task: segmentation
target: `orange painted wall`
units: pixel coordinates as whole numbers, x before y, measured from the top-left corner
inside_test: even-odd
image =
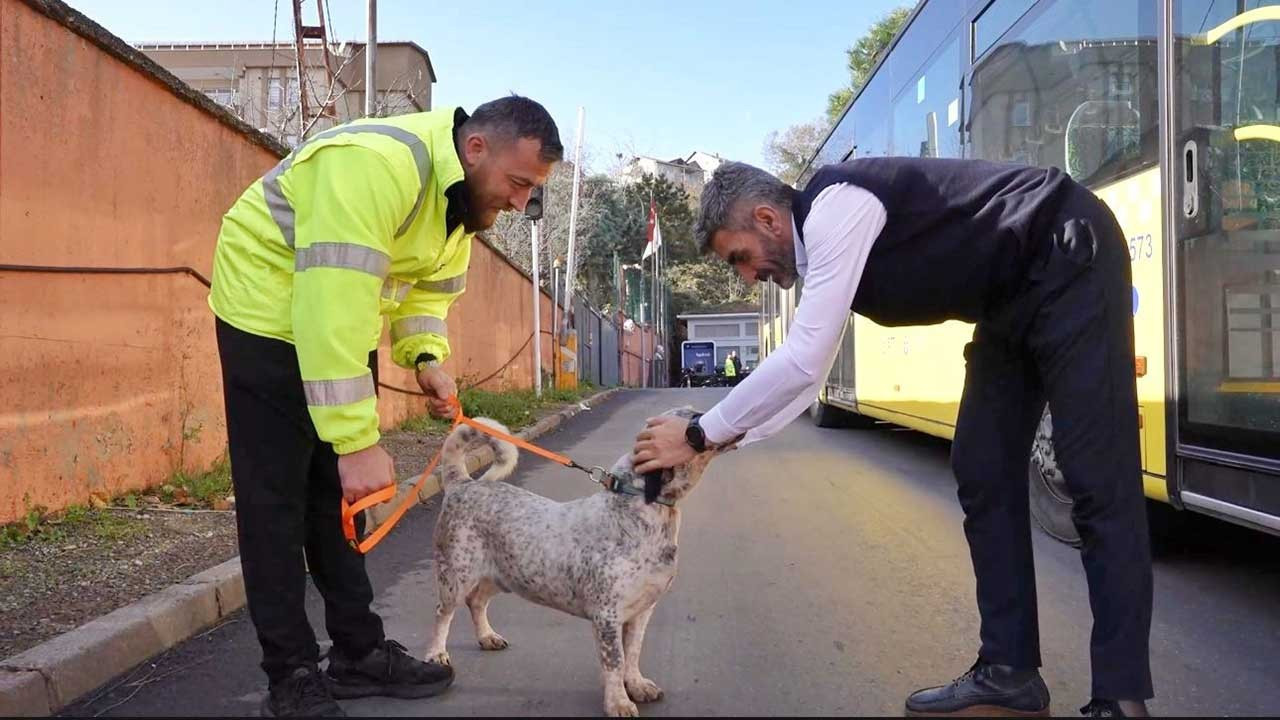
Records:
[[[0,264],[67,266],[193,267],[208,277],[221,216],[245,187],[279,160],[270,144],[178,95],[189,90],[167,87],[157,75],[117,57],[130,51],[118,38],[86,26],[61,4],[47,0],[0,0]],[[34,506],[57,510],[100,493],[108,496],[161,484],[179,470],[205,470],[224,453],[226,442],[219,366],[206,288],[190,276],[34,274],[0,270],[0,524],[14,521]],[[485,388],[530,387],[532,382],[532,282],[487,243],[475,243],[466,292],[448,318],[454,354],[446,366],[464,382],[488,375],[516,356]],[[379,404],[384,429],[424,410],[422,399],[383,390]],[[391,364],[385,334],[379,375],[385,383],[416,389],[412,374]],[[541,294],[542,328],[551,329],[551,299]],[[550,335],[542,335],[543,367],[550,372],[552,355]],[[39,9],[43,9],[81,28],[79,34]]]
[[[22,2],[0,1],[0,262],[66,266],[193,266],[207,276],[220,216],[248,182],[278,161],[275,155],[200,109],[178,98],[165,86]],[[60,507],[85,500],[93,490],[111,494],[164,480],[178,468],[206,468],[226,446],[218,366],[204,286],[187,275],[146,276],[66,275],[0,272],[0,522],[14,520],[30,506]]]

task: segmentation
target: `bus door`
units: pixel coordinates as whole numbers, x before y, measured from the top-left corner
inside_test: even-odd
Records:
[[[1183,503],[1248,524],[1280,531],[1280,0],[1172,0],[1169,18],[1173,33],[1169,145],[1168,226],[1172,231],[1173,330],[1176,407],[1176,455]]]

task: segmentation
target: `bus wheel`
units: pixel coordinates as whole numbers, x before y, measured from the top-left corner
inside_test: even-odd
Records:
[[[858,414],[827,404],[816,399],[809,407],[810,417],[819,428],[844,428],[867,429],[874,426],[875,419]]]
[[[1072,500],[1066,486],[1064,478],[1057,464],[1052,443],[1052,420],[1046,407],[1034,439],[1029,465],[1029,488],[1031,513],[1036,522],[1047,535],[1076,548],[1081,545],[1081,539],[1072,519]]]

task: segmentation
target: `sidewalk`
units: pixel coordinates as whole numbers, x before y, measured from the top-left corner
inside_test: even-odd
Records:
[[[49,716],[144,661],[192,637],[244,606],[243,581],[237,557],[89,622],[26,651],[0,661],[0,716]],[[572,406],[545,418],[516,435],[529,441],[559,427],[566,420],[582,410]],[[395,508],[395,501],[368,510],[372,530]],[[621,392],[619,387],[598,393],[582,402],[591,408]],[[468,456],[468,466],[473,472],[492,461],[488,452]],[[418,498],[424,501],[440,491],[435,476],[427,480]],[[416,477],[401,480],[397,501],[409,490]]]

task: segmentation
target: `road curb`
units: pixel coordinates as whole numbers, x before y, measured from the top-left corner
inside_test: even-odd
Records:
[[[0,660],[0,716],[40,717],[52,715],[91,691],[154,656],[186,640],[244,606],[245,596],[239,556],[84,624],[14,656]],[[516,434],[528,441],[556,429],[567,419],[582,411],[582,406],[565,408]],[[396,499],[367,510],[371,529],[382,523],[417,478],[401,480]],[[484,452],[468,454],[468,468],[473,472],[493,461],[487,447]],[[596,394],[582,402],[590,406],[613,397],[625,388],[613,388]],[[430,477],[418,497],[424,501],[439,492],[437,477]]]

